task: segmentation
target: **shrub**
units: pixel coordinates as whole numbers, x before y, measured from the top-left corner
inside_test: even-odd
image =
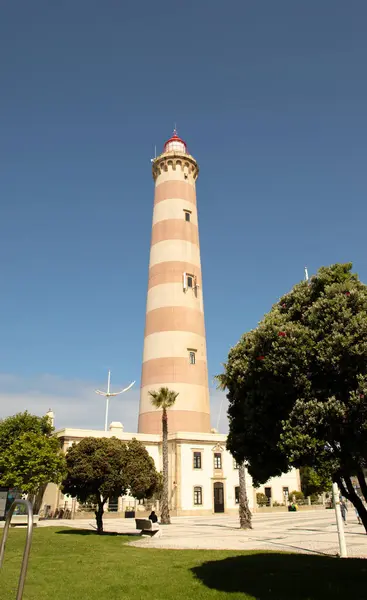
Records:
[[[292,501],[294,496],[296,502],[302,500],[304,500],[304,496],[303,492],[299,491],[292,491],[290,495],[290,498]]]
[[[264,506],[268,505],[268,499],[266,495],[263,493],[260,492],[256,493],[256,500],[258,505],[260,506]]]

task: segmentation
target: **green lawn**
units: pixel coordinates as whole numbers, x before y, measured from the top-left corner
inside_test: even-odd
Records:
[[[367,561],[354,559],[343,560],[325,557],[277,553],[224,551],[162,550],[135,548],[127,545],[128,538],[117,535],[98,536],[93,532],[54,527],[35,529],[28,574],[23,600],[167,600],[208,599],[305,600],[345,599],[360,600],[367,598]],[[9,536],[3,569],[0,573],[0,600],[11,600],[15,598],[17,581],[26,530],[12,530]]]

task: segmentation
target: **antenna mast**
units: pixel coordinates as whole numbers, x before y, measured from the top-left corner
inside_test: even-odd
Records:
[[[112,371],[108,370],[108,375],[107,390],[106,392],[99,390],[95,390],[96,393],[106,398],[105,422],[104,432],[105,431],[107,431],[108,419],[109,402],[109,398],[115,396],[119,395],[127,391],[134,385],[135,381],[132,382],[129,386],[125,388],[120,391],[114,393],[110,392],[110,386],[111,372]]]

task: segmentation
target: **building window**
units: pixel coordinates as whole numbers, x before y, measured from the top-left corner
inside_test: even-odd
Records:
[[[202,487],[197,486],[199,487],[194,487],[194,504],[195,506],[202,505]]]
[[[191,212],[187,210],[184,210],[185,217],[185,221],[188,222],[190,222],[191,218]]]
[[[194,276],[191,275],[187,275],[187,287],[189,288],[193,288],[194,286]]]
[[[193,468],[196,469],[200,469],[202,468],[201,457],[201,452],[194,452],[193,455]]]
[[[287,487],[283,487],[283,494],[284,496],[288,496],[289,494],[289,488]]]
[[[222,469],[222,457],[221,453],[215,453],[214,456],[214,468],[217,469]]]
[[[240,487],[238,486],[236,486],[235,489],[235,504],[239,504],[240,491]]]
[[[189,361],[191,365],[195,365],[196,363],[196,351],[192,350],[190,350],[189,353]]]
[[[272,496],[272,491],[271,487],[265,487],[264,490],[265,496],[266,496],[268,500],[270,500]]]

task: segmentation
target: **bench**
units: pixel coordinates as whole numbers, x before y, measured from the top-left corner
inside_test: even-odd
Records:
[[[28,520],[28,518],[26,514],[21,514],[17,515],[13,514],[11,518],[10,525],[11,527],[20,526],[27,526]],[[39,515],[33,515],[33,526],[37,526],[39,519]]]
[[[146,535],[152,537],[161,537],[162,533],[159,527],[159,523],[153,523],[151,520],[147,519],[135,519],[136,526],[136,530],[137,529],[141,531],[141,535]]]

